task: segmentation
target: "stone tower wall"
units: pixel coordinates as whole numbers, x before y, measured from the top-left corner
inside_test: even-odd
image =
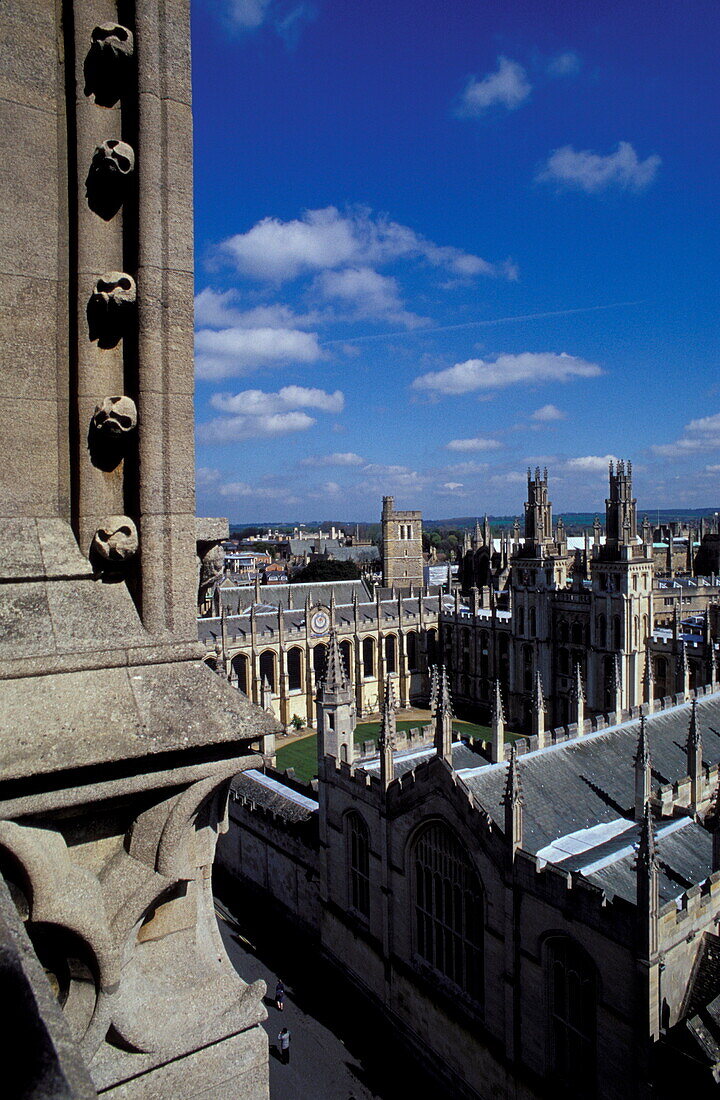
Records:
[[[423,586],[422,526],[422,513],[418,511],[396,511],[392,497],[384,497],[382,517],[383,587],[405,588]]]

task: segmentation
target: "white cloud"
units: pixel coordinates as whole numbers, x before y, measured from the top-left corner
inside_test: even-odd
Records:
[[[459,489],[463,488],[463,483],[453,482],[447,482],[442,485],[442,488],[447,490],[451,492]]]
[[[578,151],[569,145],[556,149],[536,175],[536,181],[554,183],[564,187],[578,189],[590,194],[596,194],[613,187],[624,190],[641,191],[652,182],[661,163],[661,157],[652,155],[641,161],[630,142],[621,141],[614,153],[603,156],[588,150]]]
[[[331,413],[341,412],[344,406],[344,394],[338,390],[332,394],[320,389],[290,385],[272,394],[257,389],[243,391],[237,394],[217,393],[210,398],[210,406],[230,416],[219,417],[199,425],[197,430],[198,442],[208,444],[225,444],[252,438],[277,436],[306,430],[315,424],[316,420],[301,410],[309,408]]]
[[[424,319],[406,311],[400,296],[397,281],[392,277],[384,276],[368,267],[324,271],[315,279],[314,287],[324,298],[339,301],[353,310],[353,318],[381,317],[410,328],[426,323]]]
[[[231,0],[229,7],[230,18],[236,26],[247,29],[254,29],[262,25],[267,15],[271,0]]]
[[[249,309],[241,309],[236,305],[239,295],[237,290],[216,291],[211,288],[205,288],[195,296],[195,323],[198,328],[230,328],[234,327],[249,328],[304,328],[316,325],[322,319],[318,313],[297,314],[289,307],[280,303],[255,306]]]
[[[693,420],[686,425],[685,430],[692,433],[699,433],[705,436],[720,434],[720,413]]]
[[[650,448],[654,454],[662,457],[677,458],[685,455],[707,450],[712,450],[720,448],[720,413],[692,420],[683,428],[687,435],[671,443],[654,445]]]
[[[720,473],[720,465],[716,464],[711,465],[707,465],[705,468],[705,472],[709,474],[715,474]]]
[[[456,439],[450,440],[446,445],[447,449],[456,452],[475,452],[499,449],[503,445],[498,441],[492,438],[474,437],[475,438]]]
[[[522,66],[501,55],[498,59],[498,67],[495,72],[489,73],[480,80],[473,77],[469,79],[462,95],[458,112],[461,117],[477,116],[494,106],[502,106],[510,110],[518,108],[528,97],[532,87]]]
[[[594,473],[606,473],[611,462],[617,462],[617,457],[611,454],[607,454],[603,456],[593,456],[595,455],[577,457],[567,461],[564,468],[569,471],[574,471]]]
[[[547,404],[534,411],[531,415],[531,419],[540,422],[550,422],[564,419],[566,414],[552,404]]]
[[[224,484],[218,491],[222,497],[231,498],[257,498],[264,502],[270,500],[282,501],[287,504],[300,504],[299,498],[295,497],[290,489],[285,487],[274,487],[262,484],[252,485],[245,482],[238,481]]]
[[[317,334],[302,332],[294,329],[261,327],[253,328],[234,327],[215,331],[205,328],[196,333],[195,339],[196,373],[199,378],[212,380],[241,375],[260,367],[271,367],[294,363],[312,363],[320,359],[323,354],[318,342]]]
[[[578,73],[582,64],[581,60],[577,53],[571,50],[568,50],[557,55],[551,59],[547,66],[547,73],[551,76],[558,77],[574,75]]]
[[[336,452],[321,456],[309,456],[302,460],[300,465],[307,467],[355,467],[364,465],[365,461],[362,457],[352,452]]]
[[[352,266],[370,266],[402,259],[421,259],[460,275],[495,274],[495,268],[485,260],[451,246],[438,246],[408,227],[392,221],[383,215],[375,215],[366,207],[353,208],[344,214],[331,206],[321,209],[306,211],[301,218],[285,222],[273,217],[264,218],[245,233],[235,235],[221,243],[220,252],[230,259],[242,274],[261,280],[282,281],[304,274]]]
[[[218,469],[205,467],[198,467],[196,470],[196,487],[198,490],[210,488],[216,485],[220,480],[221,475]]]
[[[197,438],[199,443],[221,445],[254,438],[278,436],[306,430],[315,424],[316,420],[302,411],[291,411],[269,415],[220,417],[199,425],[197,429]]]
[[[567,354],[525,352],[517,355],[500,355],[492,362],[480,359],[472,359],[441,371],[427,373],[416,378],[411,385],[413,389],[448,395],[458,395],[480,390],[500,388],[521,383],[535,384],[549,382],[565,382],[574,377],[595,377],[603,373],[598,365]]]
[[[249,416],[267,415],[299,408],[316,408],[326,412],[337,413],[344,409],[344,394],[338,390],[330,394],[321,389],[292,385],[281,388],[277,393],[270,393],[255,389],[244,391],[234,395],[227,393],[216,393],[209,399],[211,407],[225,413]]]

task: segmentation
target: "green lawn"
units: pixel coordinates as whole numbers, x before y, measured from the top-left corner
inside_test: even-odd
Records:
[[[317,735],[312,735],[277,749],[277,767],[281,770],[293,768],[298,779],[308,781],[317,775]],[[456,719],[452,722],[454,730],[473,739],[490,740],[490,727]],[[359,723],[355,731],[355,743],[359,744],[366,740],[375,740],[380,727],[379,721]],[[421,721],[406,720],[397,722],[397,729],[403,731],[423,725]],[[506,741],[514,740],[516,735],[506,731]]]

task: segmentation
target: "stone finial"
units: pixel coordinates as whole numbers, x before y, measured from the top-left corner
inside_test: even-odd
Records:
[[[536,670],[532,707],[533,711],[532,722],[533,728],[532,732],[538,738],[538,748],[545,748],[545,704],[541,673],[539,667]]]
[[[691,712],[686,748],[687,767],[691,788],[691,809],[696,812],[703,797],[703,763],[702,740],[697,718],[697,699],[692,699]]]
[[[651,781],[652,777],[650,756],[645,717],[640,718],[640,728],[636,753],[634,757],[635,785],[635,821],[642,820],[651,792]]]
[[[516,743],[512,743],[504,793],[501,803],[504,807],[505,838],[510,847],[512,856],[522,846],[523,834],[523,812],[524,800],[519,769]]]
[[[575,668],[571,691],[571,697],[574,703],[575,717],[577,728],[577,736],[582,737],[584,733],[584,719],[585,721],[584,708],[586,699],[582,677],[582,669],[579,661],[575,663]]]
[[[380,776],[383,789],[386,790],[394,778],[394,755],[396,735],[396,704],[392,679],[388,675],[385,680],[383,701],[381,711],[381,723],[378,738],[378,747],[380,754]]]
[[[430,668],[430,706],[431,714],[434,716],[437,707],[438,695],[438,666],[433,664]]]
[[[339,645],[336,631],[334,627],[330,631],[325,669],[322,676],[322,683],[324,690],[328,692],[347,691],[350,686],[345,665]]]
[[[640,835],[637,851],[637,872],[648,874],[658,871],[658,859],[652,812],[649,800],[644,805]]]
[[[442,665],[439,671],[437,695],[437,702],[434,721],[435,725],[434,742],[436,751],[448,764],[452,765],[452,705],[446,667]]]
[[[504,759],[505,721],[500,682],[497,678],[494,682],[491,711],[491,762],[496,763]]]

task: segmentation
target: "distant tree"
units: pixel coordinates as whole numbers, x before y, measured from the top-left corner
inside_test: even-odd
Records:
[[[355,562],[349,561],[338,561],[318,558],[310,563],[291,577],[292,583],[304,583],[340,580],[355,580],[360,578],[360,572]]]

